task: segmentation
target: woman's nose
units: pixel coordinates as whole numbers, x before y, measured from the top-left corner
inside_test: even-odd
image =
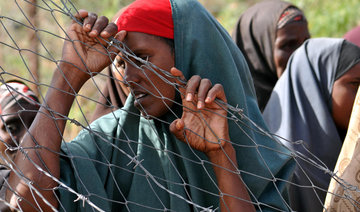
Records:
[[[133,65],[129,65],[125,68],[124,77],[125,84],[129,86],[133,86],[139,84],[141,81],[142,70],[138,69],[140,68],[134,67]]]

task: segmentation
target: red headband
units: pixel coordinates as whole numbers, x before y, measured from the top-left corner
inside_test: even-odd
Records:
[[[124,30],[131,32],[140,32],[163,37],[171,39],[174,39],[174,27],[172,17],[171,6],[169,0],[137,0],[129,5],[127,9],[121,14],[116,23],[119,31]]]
[[[306,22],[306,19],[302,11],[295,7],[291,6],[284,10],[284,11],[280,17],[279,20],[277,24],[277,29],[280,29],[286,25],[293,22]]]

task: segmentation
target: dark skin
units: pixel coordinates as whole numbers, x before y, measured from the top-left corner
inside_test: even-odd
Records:
[[[219,99],[226,103],[227,101],[222,85],[218,84],[212,86],[211,82],[207,79],[203,79],[199,76],[192,76],[186,85],[186,89],[180,88],[182,94],[182,102],[184,109],[182,117],[174,121],[170,126],[170,131],[180,140],[184,142],[188,142],[192,148],[196,149],[205,153],[209,159],[213,164],[213,168],[215,173],[220,191],[224,196],[220,198],[220,207],[221,211],[255,211],[254,207],[250,202],[250,198],[245,186],[242,181],[240,175],[236,174],[238,165],[237,166],[236,154],[232,145],[228,142],[230,139],[228,129],[228,123],[226,118],[227,112],[215,102],[215,99]],[[171,68],[171,72],[174,76],[178,76],[184,79],[182,73],[175,68]],[[190,111],[201,110],[201,113],[194,113]],[[221,115],[219,116],[214,116],[214,112]],[[189,130],[185,130],[185,126]]]
[[[119,85],[120,85],[123,92],[128,96],[130,92],[130,90],[123,82],[124,71],[123,64],[124,62],[122,61],[120,56],[118,54],[115,59],[111,66],[111,69],[114,75],[114,76],[118,81]],[[121,15],[126,8],[126,6],[118,11],[112,19],[112,20],[110,21],[115,22],[117,18]]]
[[[334,82],[332,94],[332,115],[337,128],[342,140],[344,141],[347,130],[350,119],[351,114],[357,91],[360,84],[360,62],[359,64],[354,65],[351,69],[338,79]]]
[[[74,16],[80,19],[85,18],[82,26],[73,22],[67,31],[68,36],[73,40],[80,40],[81,42],[73,42],[65,41],[63,48],[63,59],[59,66],[54,73],[51,85],[46,95],[44,103],[29,130],[21,142],[21,147],[28,148],[27,157],[44,169],[47,170],[56,178],[60,178],[59,159],[59,155],[47,150],[48,149],[58,152],[60,149],[61,140],[65,125],[65,121],[61,119],[55,119],[60,117],[51,113],[47,108],[67,116],[75,96],[65,93],[66,92],[73,94],[78,92],[82,86],[90,77],[88,70],[100,71],[111,62],[106,50],[96,39],[99,36],[105,39],[115,35],[115,38],[122,40],[123,38],[121,33],[116,36],[117,28],[115,24],[108,24],[108,19],[104,17],[99,17],[86,11],[81,10]],[[37,211],[34,207],[36,205],[43,210],[47,211],[58,207],[57,199],[54,195],[52,189],[57,186],[57,183],[38,170],[28,159],[24,160],[24,155],[18,151],[14,161],[18,166],[17,168],[30,180],[34,182],[34,186],[45,196],[51,207],[35,194],[33,195],[29,187],[23,178],[19,178],[12,172],[9,178],[9,183],[18,193],[22,197],[28,201],[22,201],[17,204],[18,200],[17,196],[8,190],[6,198],[11,205],[24,211]],[[46,148],[35,150],[34,147],[33,137],[42,146]],[[109,50],[115,53],[110,55],[114,58],[117,53],[116,47],[110,47]],[[84,47],[82,43],[83,42],[92,48]]]
[[[52,189],[57,186],[56,182],[38,170],[32,163],[38,164],[43,169],[47,168],[53,177],[59,179],[60,169],[59,155],[46,150],[50,149],[55,152],[59,152],[63,130],[65,126],[65,120],[50,118],[46,115],[58,117],[50,112],[47,108],[67,116],[75,96],[66,94],[62,91],[77,93],[85,82],[91,77],[87,72],[97,73],[112,62],[106,54],[102,55],[98,51],[106,53],[106,50],[95,40],[99,36],[106,39],[112,36],[126,44],[137,56],[146,58],[156,66],[168,71],[173,77],[166,77],[170,81],[180,84],[174,77],[185,79],[181,71],[174,67],[174,58],[169,46],[158,43],[163,41],[143,33],[121,31],[118,34],[116,24],[111,23],[104,17],[98,17],[82,10],[75,17],[84,19],[83,27],[73,22],[67,32],[71,40],[81,40],[73,44],[68,41],[64,43],[63,52],[63,61],[55,72],[44,103],[47,107],[42,107],[30,129],[30,133],[26,134],[21,144],[22,147],[34,147],[34,143],[30,135],[34,137],[40,146],[47,147],[39,149],[28,149],[27,155],[33,162],[25,159],[23,153],[18,153],[15,159],[18,168],[29,179],[33,181],[34,185],[54,208],[58,208],[58,202]],[[170,126],[170,131],[183,142],[189,142],[190,146],[205,153],[213,164],[214,169],[220,190],[224,195],[221,199],[221,209],[235,211],[254,211],[254,206],[250,203],[250,199],[245,186],[237,172],[237,163],[235,151],[231,144],[224,141],[229,140],[228,126],[226,116],[226,111],[215,103],[216,98],[226,102],[224,91],[221,85],[212,86],[210,81],[194,75],[181,90],[182,96],[182,102],[185,107],[181,118],[174,121]],[[128,62],[124,62],[125,79],[127,79],[136,99],[135,106],[139,108],[142,114],[157,117],[167,112],[166,105],[171,106],[171,101],[159,99],[160,95],[174,100],[175,89],[163,81],[150,70],[140,71]],[[9,182],[19,195],[28,201],[22,201],[17,205],[17,196],[8,191],[7,198],[11,205],[26,211],[36,211],[32,205],[38,205],[41,209],[46,211],[51,209],[37,194],[33,194],[24,180],[11,173]],[[115,46],[108,49],[113,52],[112,59],[119,53]],[[97,51],[83,47],[83,42],[97,49]],[[157,108],[149,103],[156,99]],[[86,67],[81,61],[74,48],[85,62]],[[210,132],[205,122],[209,124],[214,131]],[[157,91],[148,79],[156,84]],[[223,115],[222,116],[214,115],[213,111]],[[189,110],[199,111],[201,113],[194,113]],[[187,139],[184,138],[183,133],[186,134]],[[201,138],[195,134],[203,135]],[[61,133],[57,133],[59,128]]]
[[[250,200],[245,187],[237,174],[223,170],[226,168],[236,173],[237,164],[235,151],[230,143],[224,141],[229,140],[227,119],[225,118],[227,114],[226,110],[214,102],[216,98],[226,102],[226,97],[222,85],[218,84],[214,85],[207,79],[203,79],[199,76],[192,76],[187,83],[182,85],[187,88],[179,87],[182,94],[182,103],[184,107],[184,111],[181,119],[175,120],[170,126],[170,131],[180,140],[184,142],[189,142],[190,146],[205,153],[208,157],[210,161],[219,166],[213,166],[218,182],[219,187],[222,192],[227,194],[221,200],[221,206],[222,210],[235,209],[249,211],[255,210],[252,204],[230,197],[232,195],[243,199]],[[172,105],[172,101],[160,100],[161,95],[167,99],[175,99],[175,91],[173,87],[161,79],[150,70],[141,71],[126,61],[122,61],[121,65],[125,73],[124,77],[129,84],[136,100],[134,104],[145,115],[158,117],[164,115]],[[154,36],[136,32],[128,32],[124,43],[139,57],[150,62],[164,70],[169,70],[172,75],[180,78],[184,81],[186,81],[181,71],[173,67],[174,65],[174,56],[169,46],[163,41]],[[158,71],[161,75],[169,80],[181,85],[179,81],[166,77],[162,72]],[[201,114],[191,112],[200,110]],[[213,114],[215,113],[220,114],[220,116]],[[192,130],[185,130],[185,127]]]
[[[282,28],[277,30],[276,35],[274,46],[274,60],[276,68],[276,72],[278,77],[279,78],[285,70],[289,59],[292,53],[300,46],[301,46],[304,41],[310,38],[310,35],[308,29],[307,22],[293,22],[288,24],[287,24]]]
[[[0,151],[7,161],[12,161],[17,151],[11,150],[11,148],[17,147],[20,141],[35,118],[36,112],[39,109],[34,105],[29,103],[24,100],[20,100],[21,108],[19,104],[15,104],[10,107],[5,107],[2,112],[2,118],[0,121],[0,136],[1,140],[0,145]]]
[[[122,66],[123,63],[120,56],[116,56],[116,57],[112,65],[111,64],[111,69],[114,75],[114,76],[118,81],[119,85],[120,85],[123,92],[128,96],[130,92],[130,89],[122,82],[124,81],[123,77],[125,73],[124,73],[125,71]]]
[[[168,112],[168,107],[172,107],[173,102],[172,101],[175,97],[175,89],[171,84],[167,83],[151,70],[147,69],[142,71],[135,66],[123,60],[121,65],[124,70],[124,79],[128,84],[135,98],[135,102],[134,104],[142,113],[145,116],[159,117]],[[128,32],[124,41],[127,47],[129,47],[135,55],[143,60],[150,62],[164,70],[170,70],[174,65],[174,57],[171,50],[166,43],[154,36],[137,32]],[[174,81],[159,70],[155,70],[168,80],[170,81]],[[138,66],[142,66],[141,62],[132,58],[131,60]],[[163,96],[164,100],[159,98]]]

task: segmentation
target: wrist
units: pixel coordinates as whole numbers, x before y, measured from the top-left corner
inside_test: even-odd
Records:
[[[235,150],[229,140],[226,140],[222,148],[208,152],[206,154],[210,162],[220,165],[221,164],[226,164],[224,163],[230,164],[234,163],[237,164],[236,158],[236,154]]]
[[[89,78],[89,75],[80,70],[76,67],[74,65],[62,62],[61,62],[57,68],[56,69],[54,73],[52,81],[52,85],[54,84],[55,88],[59,87],[64,88],[64,91],[68,91],[71,93],[77,93]]]

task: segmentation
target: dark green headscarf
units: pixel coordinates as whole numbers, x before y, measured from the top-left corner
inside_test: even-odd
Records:
[[[130,95],[122,109],[98,119],[80,133],[78,137],[70,143],[63,143],[62,150],[64,155],[61,159],[61,180],[64,184],[59,187],[59,194],[63,209],[89,211],[93,210],[86,200],[82,207],[82,201],[72,202],[79,198],[65,186],[71,187],[77,193],[82,195],[80,199],[86,199],[105,211],[140,211],[163,210],[188,211],[210,209],[216,210],[219,206],[219,192],[212,167],[204,153],[195,150],[175,138],[169,131],[169,123],[176,118],[173,114],[181,115],[181,108],[173,107],[172,112],[156,120],[148,120],[140,116],[139,112],[133,105],[134,98]],[[177,68],[182,71],[187,79],[194,75],[199,75],[203,78],[208,78],[214,83],[221,83],[224,87],[229,104],[242,109],[244,117],[248,117],[257,125],[266,130],[265,126],[256,102],[251,76],[243,56],[226,31],[196,0],[171,0],[174,25],[175,59]],[[255,128],[246,118],[238,118],[237,122],[229,121],[230,136],[237,154],[239,169],[257,209],[268,210],[288,210],[286,203],[285,186],[292,173],[294,162],[289,158],[289,153],[275,141],[259,132]]]

